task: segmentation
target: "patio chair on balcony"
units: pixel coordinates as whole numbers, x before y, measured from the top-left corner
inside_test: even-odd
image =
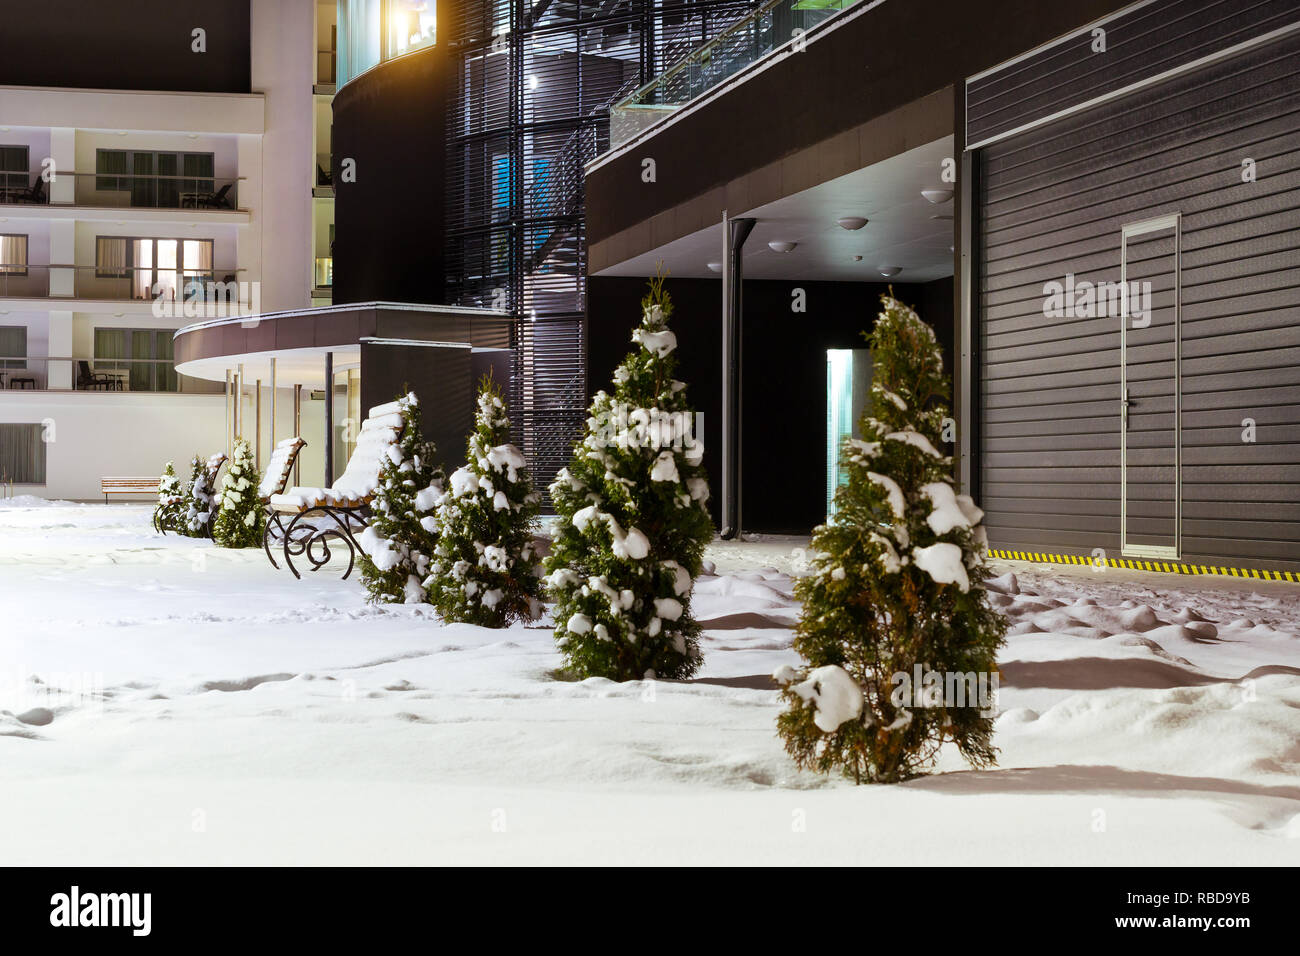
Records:
[[[10,202],[30,204],[45,204],[47,199],[44,179],[38,175],[27,189],[14,193]]]
[[[78,364],[77,388],[84,390],[96,389],[107,390],[121,390],[122,382],[119,377],[105,373],[92,371],[88,361],[82,360]]]
[[[227,183],[218,190],[210,193],[200,193],[194,195],[192,201],[195,207],[200,208],[227,209],[232,208],[228,195],[233,183]]]
[[[378,488],[380,467],[408,424],[401,401],[372,408],[358,435],[356,445],[343,474],[328,488],[293,487],[287,493],[270,495],[269,502],[270,511],[289,518],[287,525],[274,522],[283,537],[275,542],[282,551],[287,565],[296,578],[302,578],[292,559],[305,555],[313,571],[327,563],[331,556],[329,541],[331,537],[349,548],[349,562],[343,578],[347,578],[353,570],[358,544],[355,534],[366,527],[370,515],[369,506]],[[272,522],[268,520],[264,537],[264,549],[273,567],[279,568],[271,551]]]

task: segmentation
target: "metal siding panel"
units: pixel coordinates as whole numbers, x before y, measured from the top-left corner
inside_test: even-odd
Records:
[[[1125,88],[1295,22],[1297,14],[1295,0],[1158,0],[1121,13],[1101,25],[1105,33],[1105,52],[1095,51],[1092,32],[1078,33],[1005,68],[976,77],[967,86],[967,143],[979,143]]]
[[[981,258],[977,302],[980,346],[979,459],[991,547],[1017,550],[1104,549],[1118,557],[1120,515],[1119,318],[1045,318],[1043,285],[1072,273],[1080,279],[1118,281],[1121,225],[1174,212],[1182,213],[1181,321],[1183,558],[1193,562],[1300,568],[1300,231],[1296,227],[1300,201],[1300,76],[1294,70],[1300,39],[1296,35],[981,149]],[[1158,372],[1147,408],[1164,413],[1173,411],[1168,347],[1151,338],[1129,344],[1130,380]],[[1129,479],[1162,460],[1151,456],[1169,439],[1163,427],[1129,429]],[[1130,491],[1130,538],[1159,517],[1163,493]],[[1241,181],[1241,158],[1256,159],[1257,181]],[[1244,418],[1256,421],[1256,442],[1241,441]]]

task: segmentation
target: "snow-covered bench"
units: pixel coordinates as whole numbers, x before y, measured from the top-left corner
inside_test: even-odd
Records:
[[[399,401],[371,408],[360,430],[355,447],[343,474],[328,488],[294,487],[283,493],[271,494],[267,503],[275,521],[268,521],[263,546],[272,565],[279,568],[270,550],[272,523],[282,533],[277,545],[281,548],[287,565],[296,578],[301,576],[293,564],[293,557],[305,555],[315,571],[330,560],[329,538],[333,537],[349,546],[349,563],[343,577],[347,579],[353,568],[358,545],[354,535],[367,525],[369,504],[378,488],[380,468],[390,449],[397,445],[406,423]],[[289,517],[287,525],[281,525],[281,517]],[[300,529],[311,529],[297,534]]]
[[[270,508],[270,498],[284,492],[300,451],[307,444],[299,435],[280,441],[273,449],[259,483],[259,498],[266,512],[265,519],[267,533],[264,537],[264,545],[271,536],[272,524],[282,537],[284,530],[280,514]]]

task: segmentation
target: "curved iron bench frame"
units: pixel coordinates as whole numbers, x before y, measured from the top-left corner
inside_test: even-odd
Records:
[[[294,557],[305,557],[314,572],[328,563],[332,555],[329,538],[333,537],[348,547],[349,562],[342,579],[347,579],[354,570],[357,552],[362,550],[354,533],[368,527],[372,495],[348,505],[319,502],[285,510],[276,509],[268,503],[268,509],[274,513],[274,524],[283,537],[277,544],[283,554],[285,563],[296,578],[301,579],[301,575],[293,562]],[[264,550],[273,568],[280,569],[271,551],[272,518],[267,517],[263,539]],[[334,524],[323,527],[302,523],[310,516],[322,516]],[[402,426],[396,430],[398,440],[410,423],[403,414]],[[281,515],[294,515],[285,527]]]
[[[281,534],[276,544],[283,553],[285,564],[295,577],[301,579],[301,575],[293,561],[294,557],[305,557],[312,571],[318,570],[330,561],[332,554],[328,538],[334,537],[347,546],[349,557],[348,566],[341,579],[347,579],[354,570],[356,555],[360,548],[354,532],[366,528],[370,514],[369,501],[349,507],[324,504],[307,506],[293,514],[286,527],[283,523],[282,515],[291,513],[274,511],[272,520],[267,520],[264,535],[264,550],[272,566],[280,569],[271,551],[271,532],[273,520]],[[312,524],[304,524],[304,519],[318,519],[322,515],[334,523],[323,527]]]

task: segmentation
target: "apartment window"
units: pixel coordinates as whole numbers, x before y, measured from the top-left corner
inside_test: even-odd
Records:
[[[27,343],[27,328],[23,326],[0,326],[0,369],[26,369]]]
[[[126,278],[130,275],[128,258],[129,252],[129,240],[125,237],[96,237],[96,270],[95,274],[97,278]]]
[[[174,208],[199,205],[197,197],[207,197],[215,193],[214,153],[189,153],[100,149],[96,153],[96,190],[126,192],[130,194],[130,206]]]
[[[0,274],[16,276],[26,276],[28,272],[28,235],[0,235]]]
[[[22,191],[28,189],[29,161],[29,147],[25,145],[0,145],[0,191],[6,194],[16,191]]]
[[[45,485],[46,481],[46,444],[43,439],[44,427],[41,423],[2,423],[0,427],[0,481],[21,484]]]
[[[173,330],[164,329],[96,328],[94,332],[95,372],[117,369],[126,371],[126,381],[131,391],[174,392],[178,390],[178,378],[173,365]]]
[[[154,299],[156,290],[164,299],[184,298],[184,290],[190,281],[202,283],[214,280],[214,241],[210,239],[189,239],[110,237],[96,237],[96,278],[130,278],[132,299]]]

